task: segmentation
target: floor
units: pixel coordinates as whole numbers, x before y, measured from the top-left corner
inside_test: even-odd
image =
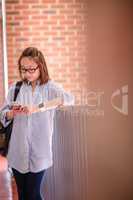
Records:
[[[10,172],[7,169],[7,162],[6,158],[5,158],[0,155],[0,200],[18,200],[17,196],[16,187],[13,177],[12,177]]]

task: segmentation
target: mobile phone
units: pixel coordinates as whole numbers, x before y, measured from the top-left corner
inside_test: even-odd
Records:
[[[18,110],[23,106],[15,102],[14,101],[11,105],[11,109]]]

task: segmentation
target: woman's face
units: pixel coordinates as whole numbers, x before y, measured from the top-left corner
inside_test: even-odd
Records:
[[[21,60],[21,72],[22,78],[27,80],[31,82],[33,82],[39,79],[40,75],[40,71],[38,66],[37,64],[32,58],[28,57],[23,57]]]

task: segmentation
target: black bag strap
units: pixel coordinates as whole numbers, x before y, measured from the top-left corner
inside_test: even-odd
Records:
[[[22,81],[18,81],[16,84],[14,94],[14,101],[16,101],[17,96],[19,92],[23,82]]]
[[[4,128],[2,128],[6,130],[5,139],[5,146],[2,153],[3,156],[6,156],[8,152],[8,148],[11,135],[12,131],[13,119],[10,124],[9,123],[8,127]],[[17,96],[19,92],[23,82],[22,81],[18,81],[15,86],[14,97],[14,101],[16,101]]]

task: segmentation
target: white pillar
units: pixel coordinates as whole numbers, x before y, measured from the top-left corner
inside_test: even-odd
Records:
[[[4,81],[4,87],[5,97],[7,96],[8,88],[8,69],[7,54],[7,49],[6,34],[6,13],[5,4],[5,0],[2,0],[2,37],[3,45],[2,43],[3,47],[3,65],[4,79],[3,77]]]

